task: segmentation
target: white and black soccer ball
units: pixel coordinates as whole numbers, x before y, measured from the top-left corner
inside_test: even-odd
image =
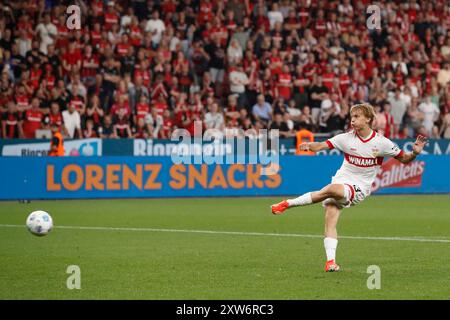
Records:
[[[33,211],[28,217],[26,221],[26,225],[28,229],[33,235],[40,236],[44,236],[46,235],[52,230],[53,226],[53,219],[47,212],[40,210],[36,211]]]

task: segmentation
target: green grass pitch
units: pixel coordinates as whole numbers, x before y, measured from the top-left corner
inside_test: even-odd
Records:
[[[412,196],[372,196],[356,207],[344,210],[337,228],[341,236],[336,257],[343,271],[338,273],[323,272],[325,257],[323,246],[323,208],[319,205],[293,209],[281,216],[272,216],[268,206],[281,198],[224,198],[34,201],[30,204],[20,204],[16,202],[0,202],[0,299],[450,299],[450,195]],[[47,210],[54,218],[55,228],[47,237],[35,237],[28,232],[24,225],[27,216],[32,210]],[[81,290],[69,290],[65,283],[69,276],[66,272],[69,265],[78,265],[81,271]],[[367,268],[372,265],[380,266],[381,273],[381,289],[368,290],[367,285]],[[70,228],[78,226],[102,228]],[[190,232],[189,230],[206,231],[212,232]]]

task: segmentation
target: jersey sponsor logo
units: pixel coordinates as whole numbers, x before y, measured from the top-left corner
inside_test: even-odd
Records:
[[[381,165],[383,161],[383,157],[379,157],[369,158],[361,157],[345,153],[345,158],[347,162],[356,166],[361,167],[371,167],[379,165]]]

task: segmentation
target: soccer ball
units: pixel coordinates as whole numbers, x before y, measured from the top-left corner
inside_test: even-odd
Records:
[[[33,234],[37,236],[44,236],[48,234],[51,230],[53,226],[53,222],[52,218],[47,212],[40,210],[36,211],[33,211],[28,217],[26,221],[26,225],[29,231]]]

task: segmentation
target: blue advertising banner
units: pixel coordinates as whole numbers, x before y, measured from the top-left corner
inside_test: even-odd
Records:
[[[331,178],[342,163],[342,157],[332,156],[280,156],[279,171],[269,176],[261,174],[261,164],[221,164],[205,165],[174,164],[169,157],[40,157],[36,158],[24,157],[0,157],[0,173],[2,181],[0,185],[0,199],[56,199],[79,198],[124,198],[238,196],[298,195],[313,190],[317,190],[330,182]],[[450,156],[423,155],[408,165],[403,165],[394,159],[387,160],[380,168],[373,186],[373,192],[382,194],[425,193],[450,193]]]

